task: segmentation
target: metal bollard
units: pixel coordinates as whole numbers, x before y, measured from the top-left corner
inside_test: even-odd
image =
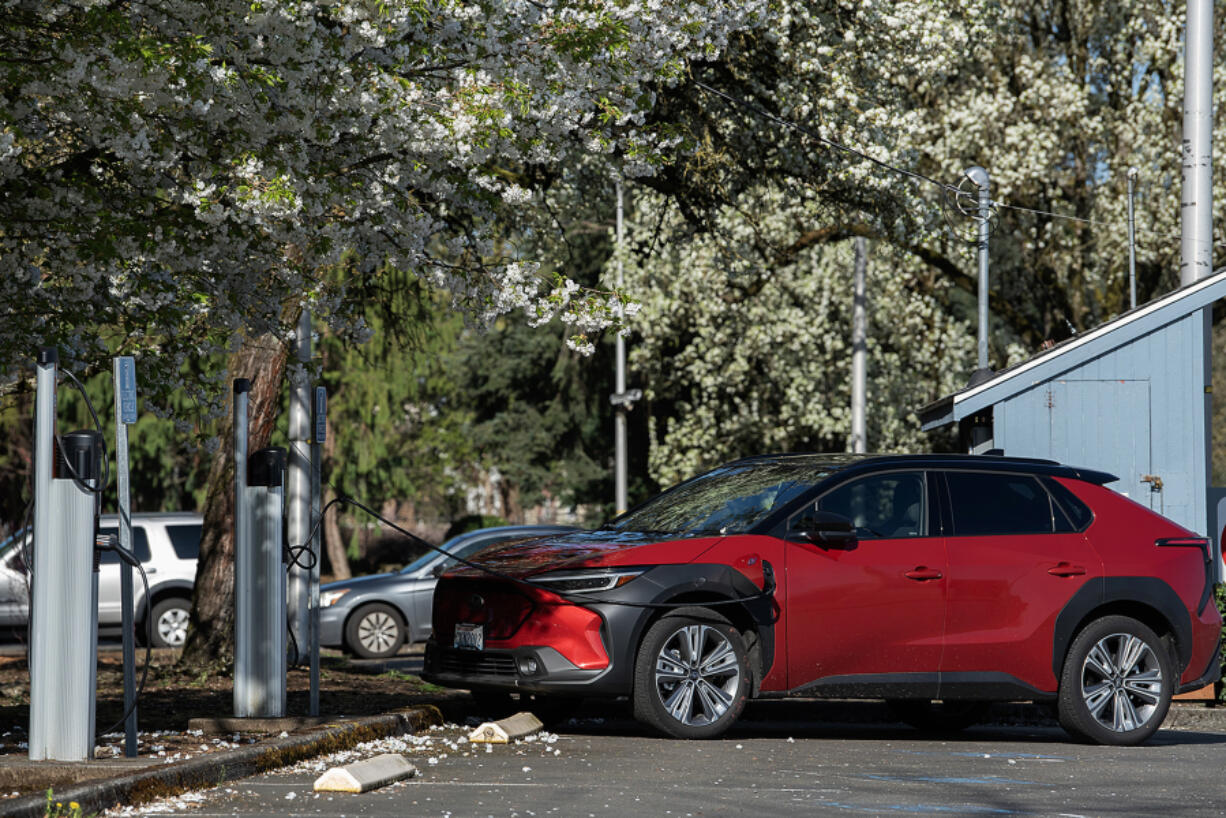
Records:
[[[234,708],[236,717],[283,717],[286,709],[286,583],[283,530],[284,483],[286,452],[280,448],[268,448],[252,453],[246,463],[246,482],[237,499],[245,513],[235,515],[247,530],[236,532],[235,600],[236,608]]]
[[[103,446],[100,432],[82,431],[65,434],[56,453],[53,474],[47,475],[37,468],[31,621],[31,693],[29,753],[30,760],[82,761],[93,757],[95,718],[98,581],[95,547],[98,507],[96,488],[100,478]],[[40,358],[36,452],[41,460],[53,450],[48,439],[53,437],[54,391],[49,406],[43,402],[44,366]],[[54,362],[49,366],[53,385]]]

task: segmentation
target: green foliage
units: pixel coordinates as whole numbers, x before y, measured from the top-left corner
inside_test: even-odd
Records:
[[[211,440],[212,426],[193,425],[192,420],[201,414],[189,391],[181,390],[167,395],[169,410],[142,411],[136,423],[128,426],[128,439],[131,505],[135,511],[196,510],[203,504],[207,474],[216,442]],[[0,398],[0,524],[10,529],[20,526],[26,503],[31,499],[29,471],[32,455],[33,393],[22,390]],[[113,378],[109,370],[84,379],[85,394],[98,417],[110,461],[110,490],[103,495],[103,512],[115,512],[117,469]],[[86,400],[70,380],[63,379],[57,390],[57,426],[59,433],[96,428]],[[217,378],[222,370],[221,359],[199,359],[181,371],[180,379]],[[141,391],[142,361],[137,359],[137,387],[139,406],[144,410],[150,405]]]
[[[1222,616],[1224,620],[1222,631],[1222,638],[1226,643],[1226,585],[1218,584],[1215,588],[1215,601],[1219,612]],[[1226,701],[1226,686],[1220,680],[1217,685],[1217,698],[1221,701]],[[1226,654],[1219,654],[1219,660],[1222,668],[1223,676],[1226,677]]]
[[[46,792],[46,804],[44,814],[45,818],[84,818],[84,814],[79,803],[74,801],[66,805],[61,802],[54,801],[53,788],[49,788]]]
[[[454,521],[443,537],[449,539],[464,533],[485,528],[507,525],[507,521],[501,517],[490,515],[466,515]]]
[[[459,492],[466,466],[473,459],[467,429],[469,419],[456,380],[446,368],[446,361],[462,328],[462,320],[421,283],[387,271],[376,277],[386,286],[377,305],[368,309],[366,319],[373,335],[370,342],[359,347],[330,332],[321,337],[317,354],[322,363],[321,381],[328,391],[329,440],[325,448],[323,475],[335,490],[377,506],[389,500],[407,501],[441,510],[449,518],[463,500]],[[279,431],[284,435],[285,418]]]

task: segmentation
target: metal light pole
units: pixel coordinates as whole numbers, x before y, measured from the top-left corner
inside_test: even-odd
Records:
[[[615,506],[618,515],[627,509],[627,412],[628,404],[624,400],[616,404],[615,417]],[[616,183],[616,239],[617,245],[616,276],[616,287],[620,290],[624,284],[623,250],[624,246],[624,213],[622,184],[620,178]],[[615,389],[617,397],[624,397],[626,392],[625,373],[625,339],[619,332],[616,341],[616,372]],[[619,320],[625,316],[619,304],[618,313]]]
[[[977,244],[978,258],[978,349],[977,368],[971,378],[972,384],[993,373],[988,364],[989,317],[988,308],[989,276],[990,178],[988,173],[983,167],[973,166],[965,172],[966,177],[978,187],[978,240]]]
[[[113,359],[113,372],[116,426],[115,437],[119,547],[129,554],[134,554],[131,526],[129,449],[127,425],[137,422],[137,407],[134,357],[121,356]],[[134,606],[132,567],[125,562],[120,566],[122,643],[125,722],[125,757],[134,758],[138,755],[137,740],[138,736],[135,675]]]
[[[311,312],[304,307],[299,318],[295,344],[297,363],[290,369],[289,443],[285,491],[287,543],[292,547],[305,545],[311,529],[311,450],[312,391],[306,364],[311,360]],[[287,585],[287,599],[289,630],[295,647],[293,664],[298,665],[308,653],[309,629],[309,602],[311,570],[301,565],[309,559],[299,550],[299,557],[290,564]]]
[[[866,369],[867,335],[866,260],[866,238],[857,236],[855,241],[852,354],[851,448],[854,453],[863,453],[867,452],[866,427]]]
[[[1135,182],[1138,171],[1136,167],[1130,167],[1127,174],[1128,190],[1128,198],[1127,202],[1128,218],[1129,266],[1130,298],[1130,309],[1135,309],[1137,302],[1136,281],[1135,228],[1135,213],[1134,208]]]
[[[1213,0],[1188,0],[1185,39],[1185,85],[1182,154],[1181,244],[1180,284],[1184,286],[1209,275],[1212,270],[1212,154]]]
[[[1184,287],[1210,275],[1213,267],[1212,199],[1213,75],[1213,0],[1187,0],[1185,39],[1185,87],[1182,149],[1181,248],[1180,284]],[[1203,451],[1197,453],[1197,483],[1209,485],[1212,459],[1212,308],[1203,311],[1199,327],[1201,370],[1200,381],[1187,397],[1201,400],[1201,412],[1194,417],[1195,430],[1204,442]],[[1200,533],[1210,533],[1206,502],[1196,528]]]

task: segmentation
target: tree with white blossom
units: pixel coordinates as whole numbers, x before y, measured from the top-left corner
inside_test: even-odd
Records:
[[[639,183],[653,191],[636,199],[629,292],[644,304],[632,358],[651,403],[653,475],[666,482],[731,456],[769,449],[845,447],[849,431],[851,237],[870,238],[869,446],[882,451],[926,446],[912,412],[924,403],[963,385],[974,363],[975,225],[942,186],[962,187],[965,168],[980,164],[991,172],[995,207],[991,244],[992,365],[999,368],[1035,352],[1042,342],[1108,319],[1127,308],[1126,170],[1138,167],[1138,276],[1141,302],[1177,286],[1183,9],[1150,1],[1049,3],[912,0],[819,3],[782,0],[764,27],[736,34],[719,60],[695,66],[683,83],[663,91],[652,116],[670,123],[692,149]],[[1226,208],[1226,177],[1218,174],[1215,210]],[[1215,83],[1219,109],[1226,101],[1226,81]],[[1226,33],[1226,16],[1218,14],[1218,40]],[[907,176],[871,160],[928,177]],[[823,140],[859,149],[857,156]]]
[[[648,172],[675,143],[667,127],[645,123],[658,86],[682,76],[688,58],[717,58],[730,31],[756,24],[765,2],[566,2],[543,0],[424,0],[316,2],[149,0],[41,2],[4,0],[0,33],[0,190],[0,305],[0,384],[15,384],[38,346],[54,343],[69,368],[103,368],[113,353],[137,354],[143,391],[155,406],[169,390],[189,390],[220,415],[228,393],[221,372],[210,382],[182,379],[183,363],[215,350],[233,350],[230,376],[257,374],[252,446],[268,438],[290,330],[302,308],[361,341],[363,289],[377,286],[384,269],[404,270],[449,293],[454,306],[478,322],[520,308],[542,321],[555,314],[574,325],[574,345],[615,318],[619,294],[577,290],[562,277],[540,280],[536,261],[495,240],[499,224],[530,208],[556,168],[584,155],[600,154],[631,174]],[[226,470],[220,464],[212,476],[195,618],[209,630],[194,658],[226,661],[233,580],[225,563]]]

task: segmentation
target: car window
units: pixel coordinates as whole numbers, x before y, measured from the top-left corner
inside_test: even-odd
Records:
[[[928,529],[927,516],[928,506],[923,472],[893,472],[871,475],[840,486],[819,498],[814,509],[839,514],[851,520],[860,539],[901,538],[925,536]],[[802,520],[795,525],[804,526]]]
[[[773,513],[801,495],[830,473],[833,467],[829,462],[801,462],[733,464],[719,468],[681,484],[608,523],[605,528],[619,531],[665,533],[681,535],[726,535],[744,533]]]
[[[1051,477],[1043,477],[1042,482],[1051,494],[1057,510],[1056,517],[1056,531],[1084,531],[1093,520],[1093,511],[1069,489]]]
[[[132,543],[134,552],[140,562],[145,563],[151,561],[151,553],[145,528],[135,524],[132,528]],[[118,555],[109,550],[101,551],[100,559],[101,564],[115,564],[120,562]],[[117,542],[119,532],[117,527],[101,527],[98,532],[102,535],[107,535],[115,537]]]
[[[1053,512],[1050,496],[1035,477],[1023,474],[960,472],[950,472],[946,474],[952,508],[954,536],[980,536],[1046,533],[1053,533]]]
[[[182,560],[198,560],[199,554],[202,526],[201,524],[183,524],[181,525],[167,525],[166,529],[176,556]]]

